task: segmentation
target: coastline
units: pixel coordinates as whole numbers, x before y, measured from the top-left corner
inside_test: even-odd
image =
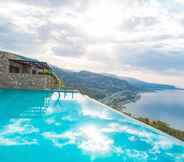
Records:
[[[141,93],[137,93],[134,99],[128,100],[122,105],[117,107],[108,104],[108,106],[113,107],[113,108],[121,113],[126,114],[128,116],[129,116],[134,119],[144,123],[145,124],[155,128],[161,131],[178,139],[184,141],[184,131],[179,129],[177,129],[169,125],[168,123],[161,120],[151,119],[147,117],[143,117],[142,115],[133,115],[133,114],[126,111],[128,109],[126,105],[130,103],[136,102],[137,101],[141,99]],[[145,93],[156,93],[159,91],[151,91],[153,92],[147,91],[149,92],[142,92]],[[179,89],[174,90],[176,91]],[[179,92],[181,90],[180,88]]]

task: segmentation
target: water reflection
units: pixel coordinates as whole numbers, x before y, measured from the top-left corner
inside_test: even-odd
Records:
[[[30,145],[37,144],[38,142],[36,138],[32,138],[34,137],[30,135],[32,135],[39,132],[39,129],[35,128],[31,123],[31,120],[29,119],[11,119],[8,123],[8,124],[1,128],[0,131],[0,145]]]
[[[113,141],[100,131],[100,129],[95,125],[86,125],[88,126],[84,126],[72,131],[65,132],[60,134],[58,134],[51,132],[45,132],[43,135],[47,138],[51,140],[55,146],[60,147],[62,147],[69,144],[73,144],[75,145],[83,151],[91,155],[101,154],[108,153],[110,152],[112,147]]]
[[[123,161],[162,161],[166,159],[172,159],[166,161],[173,161],[176,159],[180,162],[182,162],[182,155],[184,152],[184,146],[171,138],[171,139],[149,128],[147,128],[137,122],[124,117],[119,114],[114,112],[102,105],[90,99],[79,94],[74,96],[61,94],[58,99],[58,93],[45,92],[41,91],[36,92],[32,91],[6,91],[0,90],[0,97],[2,101],[0,103],[0,119],[0,149],[5,148],[2,146],[7,146],[11,154],[17,157],[18,162],[23,162],[22,157],[22,153],[26,149],[22,146],[29,146],[26,150],[31,155],[35,154],[36,148],[40,152],[37,157],[31,156],[26,160],[27,162],[36,161],[48,161],[51,154],[46,154],[48,148],[52,153],[52,157],[62,157],[62,162],[68,162],[69,157],[74,158],[69,161],[99,161],[114,161],[118,162]],[[1,151],[0,154],[4,156],[7,162],[11,161],[8,156]],[[52,161],[57,162],[61,161],[61,158],[57,158]],[[15,152],[12,148],[12,146],[17,147]]]
[[[40,117],[45,110],[48,106],[49,99],[52,94],[53,93],[46,92],[44,93],[40,91],[39,93],[39,90],[36,94],[34,91],[19,91],[19,93],[18,94],[16,90],[1,90],[0,93],[1,100],[0,104],[1,112],[0,110],[1,121],[2,121],[3,116],[6,121],[9,118],[27,118]]]
[[[48,101],[49,97],[53,94],[46,92],[48,93],[42,93],[41,91],[37,93],[30,91],[4,90],[0,90],[0,96],[1,100],[0,105],[0,110],[1,108],[0,115],[1,118],[0,123],[0,145],[29,145],[38,144],[38,140],[35,135],[39,133],[39,128],[34,127],[32,122],[33,118],[41,118],[43,114],[46,110],[48,106]]]

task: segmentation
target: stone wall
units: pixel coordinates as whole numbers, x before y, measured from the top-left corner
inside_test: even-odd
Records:
[[[44,75],[40,75],[22,74],[10,74],[6,75],[2,74],[0,78],[0,87],[3,88],[13,88],[30,89],[47,89],[56,88],[58,87],[54,87],[54,81],[52,77],[50,76]]]
[[[17,56],[10,53],[2,52],[0,50],[0,88],[11,88],[30,89],[54,89],[59,88],[58,86],[58,82],[57,78],[49,75],[32,74],[14,73],[9,73],[9,60],[7,59],[19,59]]]
[[[9,62],[6,56],[7,55],[3,55],[5,54],[0,53],[0,75],[6,73],[6,75],[9,71]]]

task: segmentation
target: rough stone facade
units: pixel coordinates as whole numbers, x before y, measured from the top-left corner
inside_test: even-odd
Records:
[[[11,88],[30,89],[55,89],[59,88],[59,81],[60,81],[55,74],[53,75],[41,74],[43,75],[38,74],[34,74],[18,73],[10,73],[9,70],[9,59],[20,59],[22,58],[18,56],[11,53],[3,52],[0,51],[0,88]]]

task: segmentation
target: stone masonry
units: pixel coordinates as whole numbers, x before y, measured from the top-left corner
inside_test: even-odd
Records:
[[[18,73],[9,73],[9,59],[18,59],[20,60],[19,56],[14,54],[0,51],[0,88],[11,88],[30,89],[55,89],[59,88],[59,81],[57,77],[58,76],[53,75],[41,74],[43,75],[38,74],[34,74]]]

